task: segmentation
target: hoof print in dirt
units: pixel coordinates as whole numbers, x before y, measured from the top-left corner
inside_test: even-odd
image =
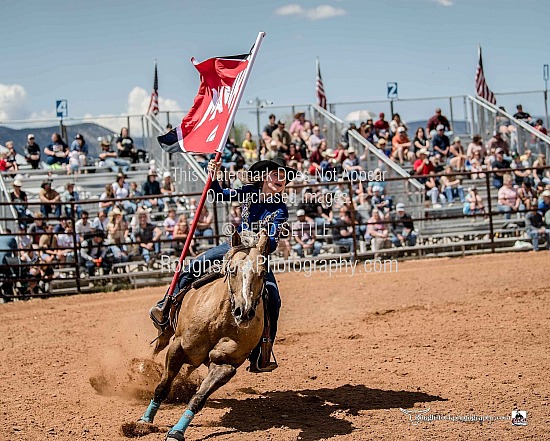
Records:
[[[120,429],[123,436],[130,438],[136,438],[145,436],[154,433],[158,433],[164,431],[160,428],[154,424],[142,422],[123,423]]]

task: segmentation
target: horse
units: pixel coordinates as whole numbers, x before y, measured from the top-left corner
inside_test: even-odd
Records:
[[[166,440],[183,441],[185,432],[194,416],[202,409],[211,394],[232,379],[236,372],[259,342],[262,335],[264,324],[263,301],[262,295],[267,267],[267,256],[269,248],[269,237],[263,229],[256,237],[255,243],[248,243],[236,231],[231,238],[231,248],[225,256],[222,268],[223,277],[209,283],[201,288],[192,290],[186,293],[182,303],[174,336],[166,355],[164,371],[161,380],[154,392],[154,396],[139,423],[151,426],[162,401],[168,397],[173,380],[183,367],[185,377],[202,364],[208,366],[208,373],[196,393],[190,400],[184,413],[179,422],[167,433]]]

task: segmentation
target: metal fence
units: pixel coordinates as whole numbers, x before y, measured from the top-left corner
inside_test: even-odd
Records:
[[[436,207],[423,200],[405,204],[406,212],[411,214],[415,238],[414,245],[392,236],[396,200],[390,190],[395,183],[399,189],[411,181],[410,177],[395,176],[386,179],[388,205],[380,210],[389,217],[378,220],[372,219],[372,192],[366,181],[323,182],[295,184],[288,190],[297,196],[290,205],[289,231],[294,231],[293,226],[297,219],[295,210],[305,202],[305,194],[309,192],[324,197],[341,193],[341,204],[332,206],[333,220],[325,222],[323,230],[314,232],[323,249],[317,257],[305,252],[304,260],[326,259],[336,256],[359,259],[386,258],[415,258],[464,255],[503,251],[520,251],[529,249],[534,234],[539,234],[541,230],[530,228],[524,215],[538,205],[537,197],[530,198],[531,207],[525,200],[517,208],[505,209],[499,200],[493,178],[497,172],[485,170],[481,172],[461,172],[436,176],[460,177],[464,193],[474,184],[484,209],[466,211],[458,191],[454,196],[458,200],[445,202],[442,207]],[[40,237],[52,237],[55,233],[14,229],[0,235],[3,246],[0,252],[4,259],[0,264],[0,289],[5,299],[70,294],[168,283],[173,274],[172,265],[179,255],[179,240],[163,235],[158,241],[156,264],[148,266],[135,239],[130,235],[117,245],[124,249],[128,259],[117,260],[115,255],[107,266],[102,262],[95,262],[92,268],[81,260],[81,242],[74,228],[71,233],[73,243],[68,246],[31,246],[27,248],[7,246],[11,239],[38,234],[34,241],[40,243]],[[223,204],[214,208],[211,236],[194,237],[198,253],[224,240],[228,231],[222,214],[228,212],[229,205]],[[334,231],[338,217],[337,210],[345,204],[352,216],[352,245],[343,246],[334,241]],[[111,202],[122,207],[125,201],[138,202],[153,198],[146,196],[136,198],[105,200],[88,200],[77,202],[63,203],[63,209],[70,208],[68,217],[75,226],[78,211],[100,203]],[[277,260],[293,261],[300,258],[291,254],[296,243],[292,234],[281,239]],[[538,191],[550,186],[550,167],[529,168],[534,184],[540,184]],[[375,246],[369,240],[370,225],[386,225],[390,232]],[[154,209],[150,214],[153,225],[161,225],[166,215],[165,211]],[[39,280],[49,284],[48,290],[29,292]],[[191,209],[180,200],[179,214],[190,214]],[[172,195],[172,199],[184,198],[188,200],[199,193]],[[48,253],[62,251],[64,258],[48,259]],[[45,220],[54,226],[62,219],[51,217]],[[23,253],[32,254],[34,258],[25,257],[25,261],[19,260]],[[513,175],[515,169],[497,171]],[[546,224],[550,227],[550,210],[546,215]],[[19,217],[17,223],[23,223],[32,220]],[[424,206],[423,214],[417,209],[416,203]],[[418,192],[424,200],[427,188]],[[38,207],[41,202],[33,202],[28,207]],[[365,210],[364,201],[371,206]],[[11,206],[4,201],[0,206]],[[542,233],[541,245],[545,240]],[[318,226],[324,223],[314,222]]]

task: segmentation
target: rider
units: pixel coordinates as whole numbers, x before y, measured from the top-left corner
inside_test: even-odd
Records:
[[[284,224],[288,218],[288,210],[282,196],[287,182],[293,179],[295,170],[287,167],[282,159],[258,161],[249,168],[248,173],[250,184],[244,186],[237,190],[231,189],[223,189],[217,181],[217,174],[221,163],[210,160],[208,170],[213,178],[211,190],[220,196],[223,201],[238,201],[242,203],[242,219],[237,231],[245,230],[257,232],[264,227],[267,231],[269,236],[269,253],[274,252],[278,245],[279,235]],[[231,249],[229,243],[225,242],[215,247],[210,249],[195,259],[180,273],[177,285],[173,293],[178,293],[200,277],[213,262],[222,262],[224,255]],[[268,271],[265,278],[267,294],[267,306],[270,322],[270,337],[272,343],[275,339],[278,319],[281,302],[276,280],[272,272]],[[173,297],[167,296],[150,310],[150,315],[156,326],[165,324]],[[258,369],[257,362],[260,351],[260,343],[249,356],[251,363],[249,370],[253,372],[271,371],[278,367],[274,361]]]

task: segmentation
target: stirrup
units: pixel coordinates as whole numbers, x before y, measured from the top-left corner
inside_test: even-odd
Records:
[[[154,325],[160,332],[164,332],[165,329],[170,326],[170,324],[169,313],[165,318],[163,313],[163,315],[164,321],[160,321],[154,314],[154,310],[155,310],[159,311],[160,309],[155,305],[150,309],[149,314],[150,317]]]
[[[274,370],[278,368],[278,364],[275,362],[270,361],[265,367],[261,368],[259,367],[257,363],[253,364],[251,363],[247,370],[252,373],[262,373],[271,372]]]

